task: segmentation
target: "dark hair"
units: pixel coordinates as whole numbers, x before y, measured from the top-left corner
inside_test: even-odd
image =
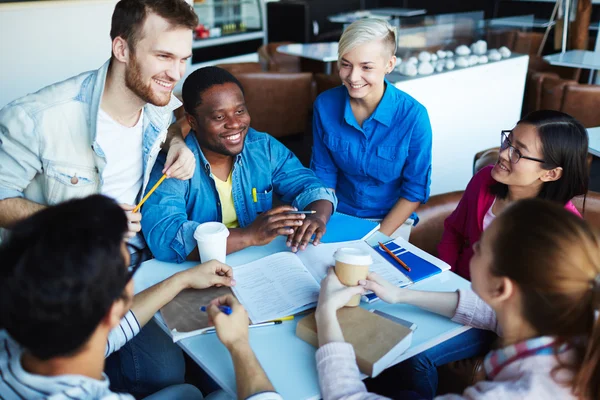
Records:
[[[121,296],[128,279],[128,273],[122,251],[122,241],[127,228],[127,219],[121,207],[111,199],[100,195],[95,195],[83,199],[73,200],[47,208],[16,224],[9,237],[0,247],[0,325],[21,345],[38,358],[45,359],[73,354],[85,344],[115,300]]]
[[[244,93],[242,85],[236,77],[226,70],[218,67],[211,66],[198,69],[191,73],[185,80],[182,90],[182,95],[184,108],[187,113],[194,115],[196,107],[202,104],[202,94],[207,90],[213,86],[228,83],[235,83],[240,89]]]
[[[535,127],[541,141],[543,158],[546,162],[541,167],[548,170],[558,167],[563,169],[561,178],[555,181],[544,183],[537,197],[559,203],[563,205],[576,196],[586,194],[588,190],[589,178],[589,169],[587,164],[588,144],[588,138],[587,131],[581,123],[568,114],[552,110],[539,110],[529,114],[516,124],[528,124]],[[490,186],[490,193],[502,199],[508,195],[508,185],[498,182]]]
[[[140,37],[141,32],[148,13],[152,13],[156,14],[169,22],[172,27],[185,27],[194,30],[198,24],[198,18],[193,8],[183,0],[120,0],[116,5],[112,17],[111,29],[110,34],[112,40],[119,36],[125,39],[130,47],[135,51],[135,46]]]
[[[595,313],[600,305],[600,282],[594,283],[600,272],[600,242],[593,230],[586,222],[557,204],[538,199],[528,199],[516,202],[497,217],[497,234],[491,245],[493,257],[491,272],[494,276],[509,277],[520,289],[524,317],[540,335],[554,336],[558,338],[557,350],[560,345],[566,343],[577,351],[576,361],[573,365],[560,362],[558,368],[568,368],[574,371],[573,388],[575,395],[587,399],[600,399],[600,320],[596,320]]]

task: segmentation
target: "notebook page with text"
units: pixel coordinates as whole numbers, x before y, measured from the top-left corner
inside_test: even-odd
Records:
[[[320,287],[317,282],[295,254],[290,252],[279,252],[256,261],[233,268],[236,284],[232,289],[237,298],[245,307],[253,324],[276,319],[303,311],[316,305]]]
[[[352,241],[333,243],[322,243],[317,246],[308,246],[306,250],[297,253],[298,257],[319,283],[326,275],[328,268],[335,264],[333,256],[337,249],[344,247],[348,247],[360,249],[372,255],[373,263],[369,269],[370,272],[375,272],[398,287],[407,285],[411,282],[409,278],[397,269],[392,266],[379,254],[375,251],[363,240]]]

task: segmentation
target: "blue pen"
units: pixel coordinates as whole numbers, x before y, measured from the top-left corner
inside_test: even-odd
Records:
[[[227,315],[229,315],[233,312],[232,311],[231,307],[225,305],[221,305],[217,307],[219,308],[219,310]],[[201,311],[205,312],[207,311],[207,307],[205,306],[201,306],[200,309]]]

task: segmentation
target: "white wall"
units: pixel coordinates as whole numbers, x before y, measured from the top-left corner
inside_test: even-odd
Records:
[[[91,69],[97,69],[110,57],[111,43],[109,34],[112,13],[117,0],[77,0],[75,1],[53,1],[0,4],[0,108],[13,100],[29,93],[34,92],[47,85]]]
[[[500,132],[504,129],[512,129],[520,117],[529,56],[520,56],[513,58],[467,68],[459,68],[449,72],[395,82],[395,86],[412,96],[427,108],[431,123],[433,135],[432,156],[431,195],[460,190],[464,190],[472,176],[473,156],[479,151],[500,145]]]

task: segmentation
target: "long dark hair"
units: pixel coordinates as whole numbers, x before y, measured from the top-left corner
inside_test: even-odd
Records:
[[[559,365],[552,373],[558,372],[562,367],[573,371],[571,386],[576,397],[580,399],[600,399],[600,320],[594,316],[600,306],[600,240],[592,228],[584,221],[557,204],[537,199],[528,199],[515,202],[493,221],[497,227],[496,236],[491,246],[493,257],[491,272],[494,276],[509,277],[521,290],[521,306],[524,318],[529,322],[539,335],[557,337],[555,350],[557,354],[561,344],[568,344],[577,354],[573,363],[567,364],[565,359],[559,358]],[[558,383],[562,383],[560,378],[554,374]]]
[[[587,164],[588,144],[588,138],[587,131],[581,123],[568,114],[552,110],[539,110],[529,114],[516,124],[528,124],[535,127],[542,143],[542,154],[546,163],[542,164],[542,168],[548,170],[559,167],[563,168],[563,173],[560,179],[550,182],[545,182],[537,196],[537,198],[553,201],[563,205],[576,196],[587,193],[589,180],[589,169]],[[508,185],[498,182],[490,187],[491,194],[503,199],[508,195]]]

